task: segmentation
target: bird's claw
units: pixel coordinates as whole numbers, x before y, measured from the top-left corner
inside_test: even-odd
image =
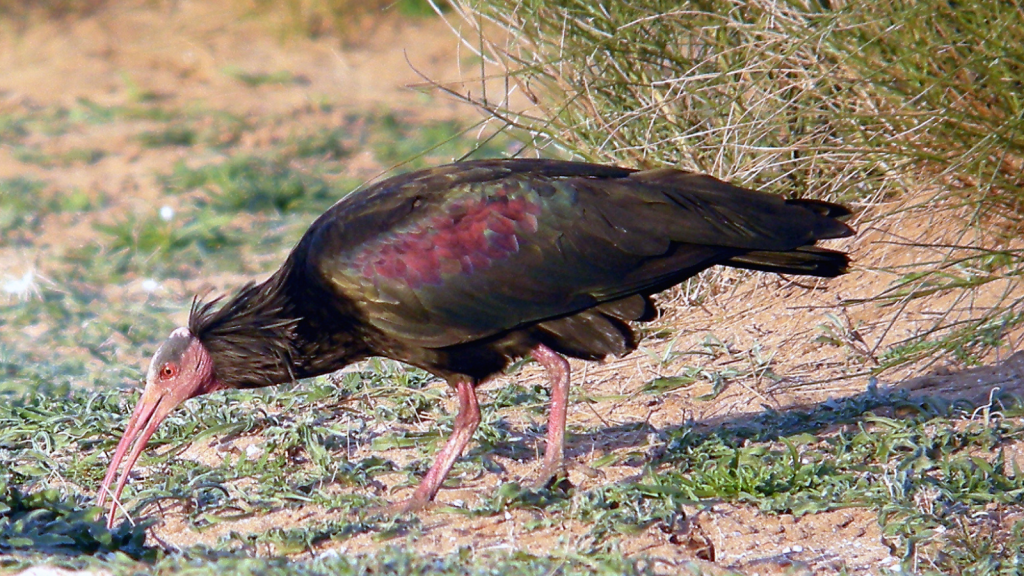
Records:
[[[536,479],[528,483],[533,488],[538,490],[543,489],[551,489],[559,485],[563,482],[568,482],[568,477],[566,463],[560,459],[555,461],[547,462],[541,468]]]
[[[372,507],[367,511],[372,515],[396,516],[408,513],[415,513],[421,511],[427,507],[431,502],[430,500],[423,500],[414,496],[413,497],[389,504]]]
[[[569,470],[571,469],[580,473],[589,478],[595,478],[603,476],[602,472],[586,465],[571,461],[559,461],[554,466],[548,465],[543,466],[538,476],[533,482],[529,484],[532,488],[550,490],[565,491],[574,486],[569,479]]]

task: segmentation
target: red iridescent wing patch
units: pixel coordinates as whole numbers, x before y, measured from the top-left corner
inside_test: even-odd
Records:
[[[365,246],[355,258],[355,266],[365,278],[377,280],[383,279],[404,281],[410,288],[415,289],[426,284],[439,285],[445,275],[470,274],[487,269],[496,261],[506,258],[519,251],[522,238],[537,231],[541,206],[519,194],[513,196],[508,188],[503,187],[482,198],[478,196],[469,197],[452,202],[444,213],[425,219]]]

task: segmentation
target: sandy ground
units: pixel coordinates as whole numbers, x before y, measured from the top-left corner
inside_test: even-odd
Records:
[[[897,219],[871,222],[868,218],[888,206],[866,208],[854,222],[861,234],[829,246],[852,251],[856,267],[850,275],[828,282],[763,275],[741,276],[724,273],[718,289],[697,305],[682,289],[669,292],[662,300],[666,313],[661,326],[673,329],[671,339],[650,339],[634,355],[602,364],[574,363],[575,385],[592,398],[613,398],[574,405],[569,429],[601,429],[607,433],[571,437],[567,457],[582,464],[614,451],[635,450],[649,441],[651,431],[688,422],[710,427],[771,408],[809,407],[827,399],[861,394],[880,351],[918,330],[948,303],[911,304],[900,316],[871,304],[840,308],[838,303],[876,295],[895,278],[885,268],[930,255],[885,242],[892,239],[942,240],[951,223],[935,223],[927,210],[910,211]],[[438,21],[383,22],[355,48],[341,49],[336,39],[283,38],[266,19],[241,17],[235,3],[181,0],[177,2],[123,2],[83,19],[65,23],[37,22],[22,30],[0,30],[0,112],[10,113],[87,99],[102,104],[123,104],[142,90],[170,106],[215,109],[251,117],[289,117],[305,126],[332,126],[349,110],[403,109],[438,119],[478,114],[443,97],[426,96],[406,87],[427,77],[448,82],[470,77],[477,72],[446,26]],[[648,554],[668,573],[684,562],[697,561],[711,571],[733,568],[747,574],[831,573],[845,566],[850,573],[874,573],[897,562],[882,540],[874,512],[852,509],[798,517],[765,517],[749,506],[723,503],[686,511],[686,520],[675,526],[655,526],[620,540],[623,551]],[[54,136],[35,136],[31,143],[50,153],[92,146],[106,152],[101,160],[51,170],[15,159],[7,147],[0,146],[0,177],[41,176],[57,185],[104,192],[127,211],[148,204],[161,193],[154,176],[183,157],[179,149],[145,149],[131,138],[140,128],[113,123]],[[586,530],[571,524],[527,531],[522,524],[543,512],[516,511],[492,518],[470,519],[427,511],[421,516],[425,533],[413,545],[425,552],[447,552],[461,546],[520,549],[535,553],[573,549]],[[993,388],[1019,393],[1024,385],[1024,359],[1007,351],[992,356],[990,366],[967,372],[951,362],[884,374],[879,385],[986,403]],[[702,384],[655,397],[638,393],[640,386],[658,376],[676,374],[687,362],[715,367],[756,364],[763,350],[780,382],[752,376],[730,386],[713,402],[695,399],[711,390]],[[332,511],[304,507],[193,532],[171,513],[154,535],[169,546],[214,542],[228,531],[249,532],[331,517]],[[87,239],[91,229],[60,223],[64,230],[36,254],[0,252],[0,276],[21,276],[26,260],[45,268],[47,253]],[[533,466],[495,456],[508,474],[491,474],[439,495],[439,502],[466,501],[493,490],[500,482],[528,476]],[[246,86],[224,72],[228,68],[264,74],[287,70],[302,81],[280,85]],[[612,465],[596,478],[573,470],[570,479],[583,489],[635,476],[637,468]],[[709,333],[726,343],[730,352],[713,356],[685,356],[661,363],[671,352],[698,349]],[[358,536],[340,544],[327,544],[321,553],[364,553],[380,545],[370,536]],[[271,126],[245,137],[253,149],[277,137]],[[219,458],[209,444],[194,445],[182,457]],[[821,343],[822,326],[831,326],[845,338],[840,344]],[[515,378],[538,383],[544,375],[529,368]],[[335,105],[334,112],[323,114],[315,104],[325,100]],[[978,299],[995,298],[1003,287],[993,286]],[[186,284],[170,287],[189,293],[197,287]],[[503,385],[500,378],[484,387],[485,392]],[[930,192],[913,192],[908,205]],[[384,455],[401,463],[402,452]]]

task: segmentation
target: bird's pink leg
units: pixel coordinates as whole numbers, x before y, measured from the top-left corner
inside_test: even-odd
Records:
[[[550,348],[540,344],[532,350],[532,357],[546,369],[551,386],[551,400],[544,460],[540,473],[536,483],[538,487],[546,485],[550,479],[563,470],[564,437],[565,433],[570,375],[570,366],[567,360]]]
[[[481,421],[480,411],[475,390],[475,382],[460,378],[455,385],[460,405],[451,435],[445,446],[437,455],[434,463],[410,499],[395,506],[396,511],[412,511],[422,508],[432,500],[445,480],[455,461],[462,453]]]

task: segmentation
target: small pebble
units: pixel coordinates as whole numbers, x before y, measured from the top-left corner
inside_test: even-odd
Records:
[[[327,550],[319,554],[317,558],[321,560],[331,560],[340,557],[340,551],[335,549],[330,549],[332,550]]]

